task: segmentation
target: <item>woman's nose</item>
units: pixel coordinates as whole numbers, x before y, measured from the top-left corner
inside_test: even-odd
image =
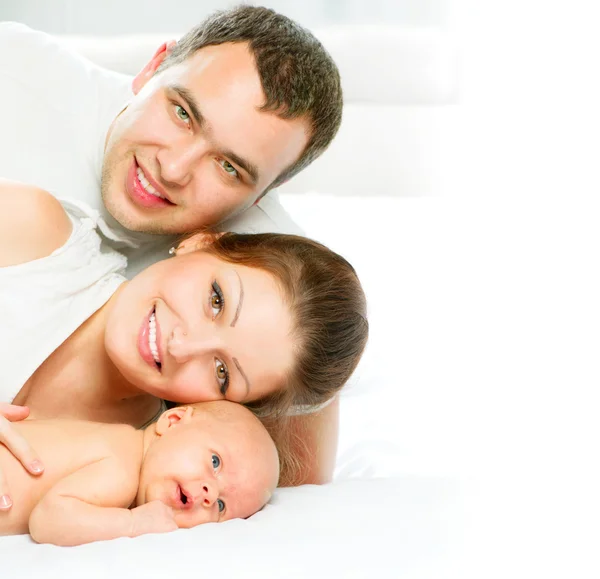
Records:
[[[213,351],[219,347],[218,341],[215,336],[211,336],[199,329],[192,332],[175,329],[167,344],[168,353],[172,356],[177,363],[183,363],[193,358],[200,356],[209,351]]]

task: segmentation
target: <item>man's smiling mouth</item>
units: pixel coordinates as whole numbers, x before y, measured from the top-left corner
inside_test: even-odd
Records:
[[[136,172],[138,180],[146,192],[157,197],[161,199],[167,200],[165,197],[158,193],[154,187],[150,183],[146,177],[142,169],[138,165]]]

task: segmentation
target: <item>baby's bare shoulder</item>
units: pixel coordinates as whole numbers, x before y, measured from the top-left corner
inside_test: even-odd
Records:
[[[103,441],[106,446],[107,451],[120,463],[125,467],[130,468],[137,473],[141,464],[143,455],[143,437],[142,432],[129,425],[120,424],[118,425],[106,425],[106,430],[103,434]]]
[[[139,482],[139,476],[143,455],[143,447],[141,433],[129,425],[111,425],[105,424],[100,427],[97,438],[98,446],[94,454],[96,458],[89,464],[96,464],[97,468],[91,469],[85,468],[81,470],[89,472],[90,476],[102,478],[104,482],[96,481],[111,498],[115,502],[113,506],[128,507],[136,496]]]

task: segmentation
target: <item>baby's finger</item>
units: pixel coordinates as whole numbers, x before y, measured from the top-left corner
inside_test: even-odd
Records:
[[[0,470],[0,513],[7,511],[12,507],[12,500],[10,496],[8,487],[7,482],[1,469]]]
[[[29,414],[29,408],[25,406],[19,406],[0,402],[0,416],[3,416],[10,421],[20,421],[25,419]]]
[[[5,445],[8,449],[22,464],[32,475],[40,475],[44,470],[44,466],[25,438],[21,436],[6,418],[0,415],[0,444]]]

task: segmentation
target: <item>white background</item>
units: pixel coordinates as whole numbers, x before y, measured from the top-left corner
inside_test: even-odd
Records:
[[[430,381],[444,382],[455,397],[431,401],[435,418],[449,425],[448,438],[439,441],[440,453],[457,459],[447,466],[475,476],[469,563],[473,577],[598,577],[600,476],[598,472],[600,315],[599,310],[599,119],[600,94],[598,14],[592,2],[544,3],[531,0],[454,2],[448,21],[461,45],[461,103],[448,136],[443,200],[438,200],[433,231],[447,240],[438,253],[428,249],[437,273],[424,272],[424,280],[443,284],[447,292],[425,321],[432,330],[408,341]],[[389,244],[372,252],[388,280],[376,293],[382,304],[393,303],[394,279],[401,284],[401,275],[393,270],[397,253]],[[395,223],[382,222],[382,227],[395,227]],[[417,358],[411,367],[417,376]]]
[[[3,0],[0,4],[0,20],[16,20],[45,31],[57,34],[116,34],[164,32],[183,32],[215,10],[237,5],[242,2],[234,0],[136,0]],[[266,0],[262,2],[244,2],[248,4],[263,5],[284,13],[304,25],[311,28],[337,24],[370,24],[439,25],[446,19],[446,0]]]

